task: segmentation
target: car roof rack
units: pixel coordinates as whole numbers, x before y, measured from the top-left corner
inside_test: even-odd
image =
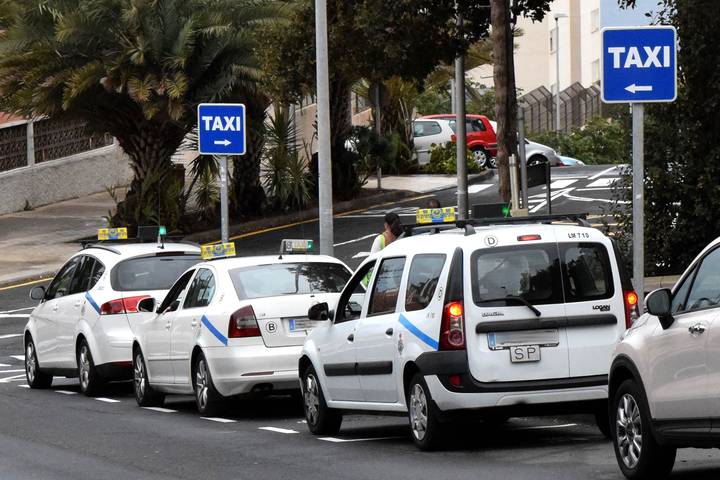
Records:
[[[591,227],[591,225],[587,220],[587,213],[580,214],[566,214],[534,215],[523,217],[476,218],[464,220],[458,220],[450,222],[427,224],[412,224],[403,226],[404,231],[401,237],[406,238],[417,234],[426,233],[434,234],[447,230],[460,229],[464,230],[466,236],[471,235],[475,233],[475,227],[497,225],[542,224],[549,224],[557,222],[562,222],[575,224],[584,227]]]
[[[100,244],[96,242],[81,241],[82,249],[84,250],[90,248],[105,250],[118,255],[121,255],[121,252],[115,248],[105,245]]]

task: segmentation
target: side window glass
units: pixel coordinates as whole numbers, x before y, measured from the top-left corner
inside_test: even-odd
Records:
[[[76,274],[75,274],[71,283],[70,294],[74,294],[84,292],[88,290],[87,286],[95,264],[95,259],[89,256],[83,256]]]
[[[176,302],[187,286],[195,270],[190,270],[181,276],[171,288],[157,310],[161,313],[166,313],[177,310],[178,305]]]
[[[400,284],[405,263],[405,257],[399,258],[389,258],[384,260],[380,265],[373,288],[368,315],[376,315],[395,312],[396,308]]]
[[[72,280],[79,266],[81,257],[75,257],[66,264],[59,272],[51,283],[46,293],[46,300],[63,297],[69,295]]]
[[[698,270],[689,295],[686,305],[686,310],[692,310],[717,306],[720,302],[720,249],[716,249],[704,258]]]
[[[609,258],[606,248],[601,244],[581,243],[563,245],[563,262],[566,275],[565,280],[565,290],[567,302],[582,302],[608,298],[612,297],[614,291]]]
[[[421,254],[414,257],[411,264],[408,280],[405,303],[405,311],[411,311],[422,310],[429,305],[434,295],[446,258],[445,254]]]
[[[672,313],[679,313],[685,310],[687,296],[689,291],[690,286],[695,275],[697,269],[693,269],[685,278],[681,285],[677,288],[672,297],[671,310]]]
[[[416,137],[421,137],[425,135],[424,132],[424,128],[422,127],[426,124],[423,122],[414,122],[413,125],[413,136]]]
[[[215,284],[214,277],[211,271],[206,269],[201,269],[194,278],[184,302],[183,308],[192,308],[207,307],[212,299],[215,291]]]
[[[334,323],[340,323],[353,320],[360,318],[365,291],[362,283],[367,275],[373,268],[376,262],[372,261],[359,268],[346,285],[338,302],[334,318]]]
[[[91,275],[87,288],[87,290],[91,290],[98,282],[103,275],[105,271],[105,266],[101,262],[96,259],[94,263],[94,268]]]

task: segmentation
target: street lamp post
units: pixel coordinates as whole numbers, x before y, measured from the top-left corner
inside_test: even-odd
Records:
[[[556,64],[556,81],[555,104],[556,116],[555,120],[556,132],[560,132],[561,127],[560,124],[560,59],[559,18],[568,18],[568,15],[561,13],[554,14],[555,26],[555,42]]]

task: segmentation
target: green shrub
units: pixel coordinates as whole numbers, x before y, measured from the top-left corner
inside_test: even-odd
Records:
[[[457,174],[456,159],[456,144],[453,142],[448,142],[443,145],[436,145],[431,149],[430,162],[422,168],[423,173],[434,174]],[[468,173],[478,173],[482,170],[473,159],[471,151],[467,149],[467,169]]]

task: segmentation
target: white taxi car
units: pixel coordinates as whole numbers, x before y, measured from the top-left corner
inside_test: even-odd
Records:
[[[314,305],[308,313],[310,319],[332,318],[307,336],[299,363],[307,425],[314,434],[333,434],[340,429],[343,411],[408,412],[413,440],[422,450],[437,447],[448,424],[466,414],[497,420],[520,414],[594,412],[602,432],[609,435],[607,409],[609,365],[612,348],[634,318],[636,299],[612,241],[579,218],[577,224],[542,224],[558,217],[539,217],[431,226],[434,235],[412,235],[413,230],[361,264],[336,303]],[[372,277],[361,305],[351,305],[350,295],[370,270]]]
[[[198,410],[203,415],[211,415],[221,408],[226,397],[248,394],[298,391],[297,361],[306,335],[318,322],[307,320],[307,312],[312,303],[335,301],[353,272],[343,262],[328,256],[304,254],[312,250],[312,241],[284,240],[281,255],[213,259],[196,265],[184,272],[158,307],[152,299],[140,303],[141,310],[158,312],[156,316],[134,324],[133,364],[135,395],[139,406],[157,406],[163,403],[165,394],[194,394]],[[203,248],[208,255],[234,255],[234,243]]]
[[[24,331],[25,363],[28,384],[33,388],[48,388],[54,376],[79,377],[81,391],[88,395],[96,394],[105,381],[131,378],[132,344],[133,335],[130,326],[148,314],[137,311],[138,301],[150,297],[163,297],[180,273],[201,260],[199,246],[174,243],[99,243],[89,245],[71,257],[59,271],[47,288],[38,285],[30,291],[31,298],[41,302],[30,315]],[[127,240],[127,229],[100,229],[99,237],[104,240]]]

